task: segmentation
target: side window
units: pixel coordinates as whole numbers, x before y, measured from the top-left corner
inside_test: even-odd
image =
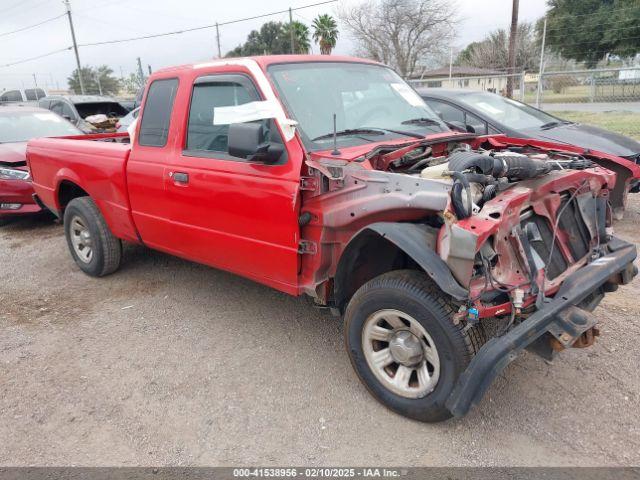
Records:
[[[221,75],[200,78],[195,83],[193,89],[189,115],[186,145],[186,150],[190,151],[227,152],[228,134],[229,125],[214,125],[214,108],[240,105],[260,99],[252,82],[247,78],[241,75]]]
[[[61,116],[62,116],[63,106],[63,102],[59,101],[52,101],[49,107],[50,110],[56,113]]]
[[[162,147],[166,145],[172,110],[175,97],[178,85],[178,79],[168,79],[164,80],[156,80],[150,85],[145,104],[142,116],[138,144],[144,146],[151,146]]]
[[[72,120],[75,120],[76,115],[74,113],[71,107],[66,103],[62,103],[62,111],[61,115],[65,117],[67,117]]]
[[[481,135],[487,135],[487,123],[483,120],[476,116],[470,113],[466,112],[465,111],[466,117],[465,125],[467,126],[467,130],[473,129],[473,133]]]
[[[0,98],[0,101],[9,102],[19,102],[23,101],[22,94],[19,90],[12,90],[14,91],[10,91],[4,92]]]
[[[448,103],[435,100],[427,100],[428,105],[446,122],[458,122],[464,124],[464,112],[460,109],[454,107]]]
[[[36,89],[26,89],[24,90],[25,96],[27,101],[34,101],[38,100]]]

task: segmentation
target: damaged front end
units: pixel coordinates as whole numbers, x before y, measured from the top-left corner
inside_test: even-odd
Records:
[[[612,236],[609,188],[615,183],[615,174],[577,158],[562,158],[563,162],[556,162],[552,156],[531,149],[525,153],[506,151],[461,152],[451,156],[445,173],[454,179],[451,202],[439,240],[439,253],[460,283],[468,287],[469,297],[454,317],[454,322],[463,321],[472,326],[480,325],[490,340],[480,349],[448,400],[447,406],[454,415],[464,415],[482,396],[495,377],[522,349],[527,348],[548,359],[564,348],[590,346],[599,334],[596,318],[591,314],[607,292],[614,291],[618,285],[628,283],[637,273],[635,247]]]
[[[596,318],[591,314],[606,293],[630,281],[637,274],[635,246],[613,237],[609,192],[615,184],[615,174],[578,155],[529,146],[495,147],[484,149],[480,139],[448,140],[437,142],[379,147],[350,161],[318,155],[308,161],[309,176],[305,187],[303,238],[312,238],[317,256],[303,258],[301,273],[305,290],[321,303],[340,310],[355,288],[377,274],[396,268],[420,268],[460,307],[451,320],[466,327],[482,329],[488,340],[479,350],[448,399],[447,407],[454,415],[463,415],[479,400],[500,371],[526,347],[548,359],[563,348],[590,346],[598,334]],[[376,245],[374,257],[362,254],[366,239],[385,239]],[[405,254],[404,260],[387,246],[391,244]],[[348,277],[344,271],[358,273]]]

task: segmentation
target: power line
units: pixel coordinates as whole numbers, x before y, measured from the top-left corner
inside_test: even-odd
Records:
[[[9,35],[27,30],[34,28],[52,21],[62,17],[66,14],[62,14],[55,17],[50,18],[41,22],[15,30],[8,32],[2,33],[1,32],[0,37]]]
[[[83,47],[103,45],[120,43],[161,37],[182,34],[216,27],[216,23],[206,25],[161,33],[128,38],[124,39],[111,40],[80,44],[77,46]],[[217,26],[223,26],[271,16],[281,14],[288,13],[289,9],[279,11],[238,19],[218,23]],[[334,3],[339,0],[327,0],[325,1],[294,8],[290,9],[293,11],[304,9],[325,4]]]
[[[42,58],[59,53],[65,51],[70,50],[73,48],[70,46],[64,48],[49,52],[44,54],[13,62],[2,65],[0,65],[0,67],[8,67],[19,64]]]

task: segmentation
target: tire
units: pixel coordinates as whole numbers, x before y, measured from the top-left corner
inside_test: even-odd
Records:
[[[82,271],[91,276],[98,277],[107,275],[117,270],[120,266],[122,253],[122,242],[112,234],[94,201],[89,197],[80,197],[71,200],[65,209],[63,222],[68,246],[73,259]],[[80,245],[84,241],[84,248]]]
[[[437,422],[446,420],[452,416],[444,404],[457,380],[484,341],[484,335],[475,327],[465,331],[463,324],[455,326],[451,319],[457,308],[448,296],[441,292],[425,273],[412,270],[399,270],[378,276],[361,287],[350,300],[345,313],[345,343],[352,364],[361,381],[376,399],[393,411],[406,417],[425,422]],[[388,361],[389,355],[384,355],[385,341],[370,340],[369,331],[381,332],[389,327],[394,335],[382,337],[393,339],[385,345],[394,360],[411,351],[401,348],[394,353],[403,354],[394,356],[393,344],[400,336],[414,343],[410,345],[422,352],[422,364],[417,357],[405,358],[406,364],[395,362],[383,368],[376,368],[372,358],[386,357],[382,364]],[[395,382],[407,377],[407,370],[412,370],[408,386],[398,387]],[[397,323],[396,312],[410,333],[402,333],[402,325],[397,329],[392,326]],[[397,375],[401,368],[405,375]],[[425,368],[429,375],[424,374]]]

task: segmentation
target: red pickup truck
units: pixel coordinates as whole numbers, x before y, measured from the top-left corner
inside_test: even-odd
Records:
[[[484,137],[452,132],[393,70],[371,61],[331,56],[275,56],[215,61],[160,70],[150,77],[133,137],[119,134],[32,140],[26,153],[38,201],[62,218],[70,251],[77,265],[90,276],[112,274],[120,265],[122,241],[136,243],[242,275],[292,295],[306,294],[345,318],[345,343],[355,371],[372,394],[392,410],[421,421],[438,421],[465,414],[479,400],[498,373],[526,347],[548,358],[564,348],[591,345],[598,333],[592,312],[606,293],[630,281],[637,272],[635,247],[612,236],[608,196],[616,174],[596,165],[597,154],[564,152],[562,146],[500,136]]]

